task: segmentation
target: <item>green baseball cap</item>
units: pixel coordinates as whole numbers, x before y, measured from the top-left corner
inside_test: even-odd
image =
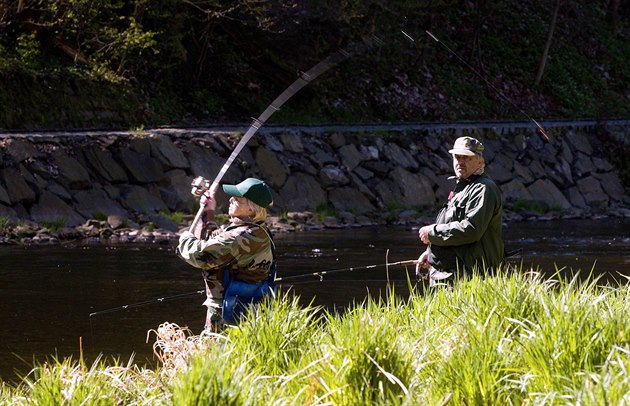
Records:
[[[449,150],[449,153],[456,155],[463,155],[472,156],[476,155],[483,156],[484,147],[482,143],[478,140],[471,137],[466,136],[464,137],[460,137],[456,139],[453,149]]]
[[[264,181],[254,178],[248,178],[236,185],[228,185],[224,184],[222,187],[224,192],[228,195],[238,197],[245,197],[261,207],[265,208],[269,206],[273,203],[273,198],[270,189]]]

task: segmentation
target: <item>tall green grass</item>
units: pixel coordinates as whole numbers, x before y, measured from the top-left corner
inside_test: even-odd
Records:
[[[89,368],[82,362],[71,358],[61,359],[52,356],[49,361],[37,365],[16,387],[4,386],[0,392],[0,405],[77,405],[152,404],[156,401],[164,398],[165,391],[155,371],[139,368],[133,365],[133,357],[125,366],[117,360],[104,361],[100,356]]]
[[[626,283],[616,286],[605,285],[595,277],[583,276],[544,278],[535,273],[509,268],[502,271],[499,276],[482,278],[478,275],[455,281],[452,287],[427,290],[411,288],[411,296],[402,296],[391,288],[385,298],[368,297],[362,303],[353,303],[343,314],[333,314],[313,305],[300,306],[298,299],[289,292],[282,293],[275,300],[264,303],[237,327],[230,327],[220,335],[201,336],[195,346],[181,346],[184,355],[168,350],[163,356],[177,357],[178,363],[166,362],[154,371],[142,371],[131,365],[112,369],[99,361],[89,368],[76,361],[65,360],[53,365],[39,365],[20,385],[0,385],[0,404],[136,404],[199,405],[214,404],[237,405],[260,404],[297,405],[407,405],[430,404],[506,405],[537,404],[630,405],[630,289]]]

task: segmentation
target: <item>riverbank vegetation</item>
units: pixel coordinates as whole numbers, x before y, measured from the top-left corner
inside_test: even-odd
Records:
[[[418,285],[407,299],[390,290],[383,298],[369,297],[364,302],[352,304],[340,314],[304,304],[289,292],[281,292],[279,299],[265,304],[236,328],[229,328],[221,333],[196,336],[184,328],[166,322],[150,334],[161,362],[157,369],[147,369],[122,363],[113,366],[101,359],[89,364],[81,360],[53,360],[37,367],[17,385],[3,383],[0,387],[0,404],[287,404],[304,405],[327,404],[346,405],[369,404],[574,404],[593,405],[630,403],[630,287],[625,279],[612,287],[593,277],[582,276],[545,278],[533,271],[509,268],[496,277],[473,277],[455,282],[453,287],[424,291]]]
[[[313,1],[293,2],[233,0],[219,2],[202,0],[34,1],[5,0],[0,18],[0,105],[12,107],[0,110],[0,129],[143,128],[147,126],[242,122],[259,113],[304,71],[334,52],[368,37],[377,36],[379,45],[332,68],[299,93],[273,117],[275,122],[289,123],[491,120],[526,119],[618,118],[630,115],[630,25],[630,7],[617,0],[570,2],[532,0],[495,2],[475,2],[382,0],[329,2]]]

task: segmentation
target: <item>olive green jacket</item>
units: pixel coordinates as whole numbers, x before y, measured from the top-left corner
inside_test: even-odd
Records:
[[[439,246],[452,246],[459,260],[469,269],[476,266],[496,267],[504,259],[504,244],[502,238],[503,204],[501,191],[491,178],[484,174],[472,176],[465,180],[459,180],[451,197],[443,209],[439,213],[435,224],[428,233],[430,243]]]

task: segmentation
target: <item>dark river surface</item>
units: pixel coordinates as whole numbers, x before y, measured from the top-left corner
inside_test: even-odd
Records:
[[[147,332],[166,321],[189,327],[197,335],[202,329],[205,315],[204,298],[199,292],[203,286],[199,272],[176,257],[173,243],[166,245],[102,245],[0,246],[0,286],[1,300],[0,379],[15,380],[17,371],[23,374],[30,370],[34,360],[42,361],[52,355],[78,359],[80,347],[89,363],[97,354],[118,357],[125,365],[133,353],[137,363],[153,363],[152,348],[155,334],[147,341]],[[365,269],[370,265],[414,259],[421,253],[416,229],[376,227],[279,234],[275,236],[279,266],[278,277],[288,277],[338,269],[321,279],[311,275],[287,279],[281,286],[282,290],[291,287],[304,301],[329,307],[348,305],[384,288],[387,280],[386,268],[381,266]],[[591,269],[628,283],[619,274],[630,275],[630,219],[603,219],[510,223],[503,233],[508,249],[523,249],[522,256],[511,259],[529,269],[533,267],[551,273],[555,266],[587,274]],[[401,295],[407,292],[407,272],[403,266],[389,266],[389,277]],[[134,306],[146,302],[150,304]]]

